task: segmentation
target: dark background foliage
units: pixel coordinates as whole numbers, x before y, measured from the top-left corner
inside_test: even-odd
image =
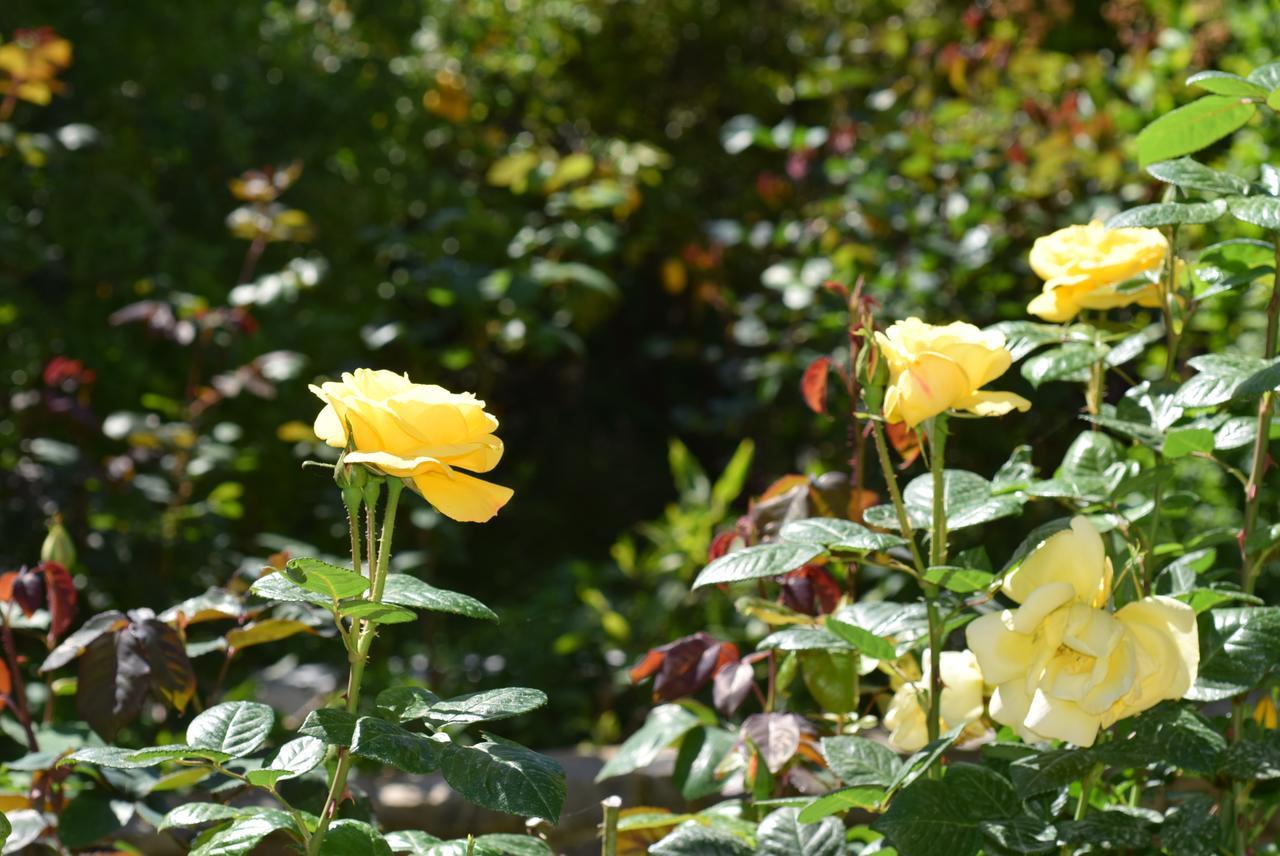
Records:
[[[418,507],[400,540],[408,566],[437,584],[479,596],[504,616],[497,628],[437,618],[398,631],[388,671],[460,692],[476,684],[519,683],[549,690],[554,713],[529,719],[527,739],[543,745],[617,736],[647,701],[617,676],[644,649],[707,623],[679,583],[700,565],[711,525],[695,466],[668,448],[679,437],[714,477],[745,437],[756,443],[745,494],[758,493],[780,474],[844,466],[844,424],[800,407],[798,383],[807,361],[840,345],[845,317],[821,283],[863,276],[889,319],[920,312],[927,320],[1020,318],[1037,285],[1024,260],[1036,235],[1152,198],[1158,191],[1127,157],[1131,136],[1151,116],[1183,100],[1182,78],[1203,67],[1242,71],[1271,58],[1278,22],[1266,3],[827,2],[469,2],[55,3],[10,0],[0,8],[0,34],[47,24],[75,44],[75,60],[51,106],[20,105],[0,147],[0,329],[6,394],[0,400],[0,567],[35,563],[47,516],[61,512],[80,548],[76,577],[91,608],[164,606],[250,570],[288,543],[340,555],[345,531],[340,504],[323,471],[299,466],[321,452],[302,430],[319,408],[306,383],[364,365],[405,371],[414,379],[477,392],[501,418],[509,455],[495,474],[517,497],[491,525],[456,525]],[[1047,467],[1060,460],[1080,394],[1061,383],[1043,388],[1030,416],[957,430],[954,465],[990,475],[1020,441]],[[260,258],[224,224],[236,203],[226,183],[246,169],[299,160],[305,171],[281,201],[309,214],[312,240],[268,243]],[[321,273],[316,282],[213,325],[245,271],[256,284],[299,260]],[[298,355],[273,364],[260,395],[248,389],[197,414],[190,403],[215,377],[277,350]],[[141,300],[161,301],[208,330],[187,345],[111,314]],[[1231,304],[1199,321],[1211,338],[1256,335],[1251,307]],[[1215,156],[1246,165],[1267,157],[1262,136],[1248,130]],[[49,377],[54,357],[77,360],[97,377]],[[250,682],[265,653],[236,663],[233,680]],[[295,646],[303,659],[328,657],[319,640]]]

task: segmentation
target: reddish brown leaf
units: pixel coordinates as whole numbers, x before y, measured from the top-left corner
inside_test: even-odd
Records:
[[[798,474],[790,474],[777,479],[756,499],[755,503],[762,503],[783,495],[800,486],[808,487],[810,479],[806,476]]]
[[[152,689],[168,704],[180,712],[184,711],[196,690],[196,678],[182,641],[175,630],[167,624],[156,619],[148,619],[136,626],[150,670]]]
[[[703,632],[684,637],[650,650],[630,672],[631,679],[636,682],[655,675],[653,691],[655,699],[674,700],[690,695],[706,685],[723,665],[738,660],[738,648],[731,643],[722,643]]]
[[[134,720],[140,713],[150,687],[150,668],[145,656],[143,639],[132,625],[117,632],[100,636],[89,645],[80,658],[76,702],[78,714],[105,740],[111,741],[122,726]]]
[[[802,378],[801,385],[802,395],[807,406],[815,413],[822,414],[826,413],[826,391],[831,361],[830,357],[824,356],[812,361],[806,369]]]
[[[796,753],[801,743],[801,731],[805,721],[795,714],[781,713],[758,713],[747,717],[742,724],[740,735],[744,741],[748,741],[756,747],[770,772],[776,775]]]
[[[51,617],[51,622],[48,636],[50,643],[54,643],[68,631],[76,616],[78,595],[73,579],[65,567],[55,562],[45,562],[40,566],[44,576],[47,604]]]
[[[780,602],[795,611],[810,615],[830,614],[836,607],[841,595],[840,586],[830,572],[819,566],[810,564],[784,575],[780,580]]]
[[[38,569],[29,569],[24,567],[13,581],[12,586],[12,600],[17,603],[27,617],[32,616],[37,610],[45,606],[46,590],[45,579]]]
[[[0,574],[0,601],[9,601],[13,600],[13,586],[19,574],[19,571],[10,571]]]
[[[0,659],[0,710],[3,710],[7,703],[6,699],[10,696],[13,690],[13,685],[12,678],[7,663],[2,659]]]
[[[727,530],[714,537],[709,547],[707,559],[708,563],[717,559],[727,554],[734,540],[738,533],[734,530]]]

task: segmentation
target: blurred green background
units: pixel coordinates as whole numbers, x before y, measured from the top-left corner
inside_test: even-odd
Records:
[[[399,541],[406,565],[435,584],[479,596],[504,616],[496,628],[443,617],[396,629],[390,676],[428,680],[447,693],[503,683],[544,688],[552,710],[520,720],[514,736],[544,746],[615,738],[642,717],[647,699],[620,674],[646,648],[718,620],[685,592],[732,494],[756,495],[778,476],[844,466],[845,423],[805,411],[797,389],[805,364],[842,344],[844,313],[822,283],[862,276],[889,319],[920,312],[929,321],[1018,319],[1039,285],[1025,262],[1032,240],[1053,229],[1155,198],[1158,191],[1128,156],[1132,135],[1151,117],[1189,98],[1181,80],[1206,67],[1242,72],[1271,59],[1280,37],[1280,4],[1272,2],[861,2],[857,0],[510,0],[200,3],[8,0],[0,9],[0,37],[47,25],[74,44],[74,61],[49,107],[21,103],[0,130],[0,378],[0,568],[35,562],[47,517],[61,512],[81,551],[76,571],[86,609],[166,605],[255,571],[280,547],[341,554],[346,530],[338,497],[324,472],[299,465],[324,453],[307,430],[319,406],[306,383],[361,366],[406,370],[414,380],[476,391],[500,418],[508,455],[493,476],[517,496],[491,525],[452,524],[418,504]],[[1059,383],[1040,390],[1035,411],[991,430],[964,425],[951,447],[955,465],[990,475],[1019,441],[1051,468],[1074,433],[1079,390]],[[228,183],[246,170],[299,162],[303,172],[278,202],[307,221],[236,199]],[[1249,128],[1210,155],[1247,166],[1269,156],[1260,131]],[[1228,339],[1249,332],[1240,304],[1228,302],[1199,323]],[[232,682],[248,682],[283,651],[263,646],[235,663]],[[337,662],[333,644],[299,637],[281,644],[302,658]],[[755,458],[740,457],[714,498],[709,485],[749,437]],[[1000,386],[1029,392],[1014,372]]]

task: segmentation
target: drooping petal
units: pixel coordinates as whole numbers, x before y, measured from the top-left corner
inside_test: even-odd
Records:
[[[992,417],[1001,416],[1016,410],[1020,412],[1027,412],[1031,406],[1031,402],[1023,397],[1014,393],[994,391],[979,391],[956,402],[954,407],[983,417]]]
[[[509,501],[513,494],[513,490],[446,468],[439,471],[424,473],[413,478],[413,484],[426,500],[444,515],[458,521],[467,522],[483,522],[489,520]]]

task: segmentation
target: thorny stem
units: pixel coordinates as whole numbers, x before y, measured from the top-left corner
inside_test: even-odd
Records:
[[[376,603],[381,601],[389,565],[396,513],[404,482],[399,479],[390,479],[387,484],[387,501],[383,514],[381,538],[378,544],[376,565],[373,560],[374,542],[369,543],[370,564],[372,577],[370,595],[370,600]],[[348,750],[339,750],[338,760],[316,831],[308,843],[307,853],[311,856],[318,854],[326,832],[344,792],[352,763],[352,756]],[[358,708],[363,674],[373,640],[376,634],[376,625],[366,621],[360,629],[355,651],[350,654],[351,667],[348,682],[346,711],[354,714]],[[373,530],[373,505],[369,509],[369,529]]]
[[[1159,287],[1161,311],[1166,331],[1167,347],[1166,364],[1164,374],[1166,380],[1172,377],[1176,367],[1180,336],[1174,326],[1174,309],[1178,296],[1175,280],[1177,269],[1176,239],[1177,235],[1177,224],[1169,226],[1168,237],[1169,250],[1166,260],[1165,272]]]
[[[945,507],[945,446],[947,433],[946,416],[944,412],[931,419],[929,429],[930,451],[930,465],[932,476],[932,507],[930,545],[930,566],[935,567],[945,566],[947,559],[947,525]],[[940,705],[943,686],[940,663],[943,628],[936,601],[938,586],[922,580],[927,609],[930,646],[930,683],[927,727],[929,740],[936,740],[940,733]]]
[[[901,536],[908,542],[917,575],[923,580],[926,568],[914,536],[914,532],[902,496],[890,455],[883,427],[879,420],[872,420],[871,424],[880,466],[894,507],[897,513]]]
[[[1268,391],[1262,395],[1258,408],[1256,430],[1248,480],[1245,489],[1245,517],[1241,536],[1242,566],[1242,584],[1245,592],[1252,594],[1256,583],[1257,575],[1261,568],[1261,557],[1256,558],[1249,554],[1248,545],[1256,529],[1259,504],[1261,483],[1269,463],[1270,435],[1274,397],[1274,392]],[[1267,306],[1267,324],[1263,358],[1269,360],[1276,355],[1277,332],[1280,321],[1280,236],[1275,245],[1277,272],[1270,299]]]

